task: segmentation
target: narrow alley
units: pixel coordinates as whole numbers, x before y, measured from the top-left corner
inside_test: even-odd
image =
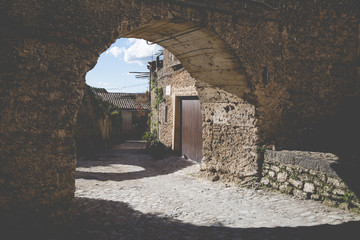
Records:
[[[335,208],[327,207],[320,203],[310,200],[300,200],[288,195],[264,189],[257,190],[244,188],[219,182],[211,182],[196,177],[200,167],[197,163],[175,156],[169,156],[161,160],[154,159],[145,152],[143,143],[130,141],[116,146],[111,150],[92,157],[85,157],[78,159],[76,173],[76,204],[75,223],[72,228],[71,238],[76,239],[307,239],[320,238],[335,239],[355,231],[359,234],[360,220],[360,215]]]

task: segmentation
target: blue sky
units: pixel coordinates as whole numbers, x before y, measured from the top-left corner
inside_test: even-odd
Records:
[[[147,44],[145,40],[130,38],[118,39],[114,44],[112,44],[108,50],[101,54],[95,67],[86,74],[86,83],[91,86],[103,88],[110,92],[127,92],[138,93],[148,91],[148,78],[135,78],[135,74],[129,74],[129,72],[147,72],[147,62],[151,61],[156,58],[155,54],[162,50],[161,46],[154,44],[151,45]]]

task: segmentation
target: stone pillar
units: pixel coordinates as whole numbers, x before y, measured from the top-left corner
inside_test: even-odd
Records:
[[[68,223],[71,218],[71,210],[74,197],[75,183],[74,177],[76,160],[75,145],[73,138],[73,131],[76,119],[76,114],[83,92],[85,82],[84,75],[78,67],[80,61],[81,51],[72,44],[49,43],[33,39],[23,39],[16,42],[13,37],[11,42],[6,42],[6,47],[1,48],[0,98],[0,223],[2,227],[7,225],[20,224],[29,227],[47,226]]]
[[[258,162],[259,158],[257,150],[258,139],[255,112],[255,106],[248,103],[235,95],[202,82],[198,81],[197,86],[198,95],[201,102],[201,109],[203,117],[203,158],[201,168],[201,175],[211,179],[214,181],[224,177],[224,180],[237,181],[241,179],[257,177],[259,173]]]

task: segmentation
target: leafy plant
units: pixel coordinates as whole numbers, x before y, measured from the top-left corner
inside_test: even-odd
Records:
[[[357,198],[353,195],[355,194],[349,193],[346,192],[343,196],[343,198],[344,202],[349,203],[355,200]]]
[[[156,128],[154,128],[152,132],[146,132],[143,136],[143,140],[147,141],[146,142],[146,151],[152,156],[158,159],[160,159],[167,155],[171,153],[171,149],[170,148],[165,146],[162,142],[159,141]]]
[[[157,88],[157,73],[155,72],[152,73],[151,82],[151,89],[149,90],[153,90],[156,86]]]
[[[157,133],[157,129],[155,127],[152,131],[148,131],[143,135],[142,139],[146,141],[146,146],[147,148],[156,143],[159,142]]]
[[[163,96],[163,91],[161,87],[157,87],[159,88],[155,88],[154,94],[155,92],[154,107],[157,111],[159,106],[159,105],[161,102],[165,102],[165,100]]]

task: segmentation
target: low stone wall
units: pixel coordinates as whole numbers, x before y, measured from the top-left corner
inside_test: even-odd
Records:
[[[277,189],[284,193],[290,194],[302,199],[311,199],[324,202],[325,204],[346,209],[353,208],[360,210],[360,203],[355,194],[343,180],[338,175],[333,166],[339,164],[339,160],[337,156],[329,153],[308,152],[294,151],[281,151],[265,150],[264,155],[264,161],[263,165],[261,183],[266,186]]]

